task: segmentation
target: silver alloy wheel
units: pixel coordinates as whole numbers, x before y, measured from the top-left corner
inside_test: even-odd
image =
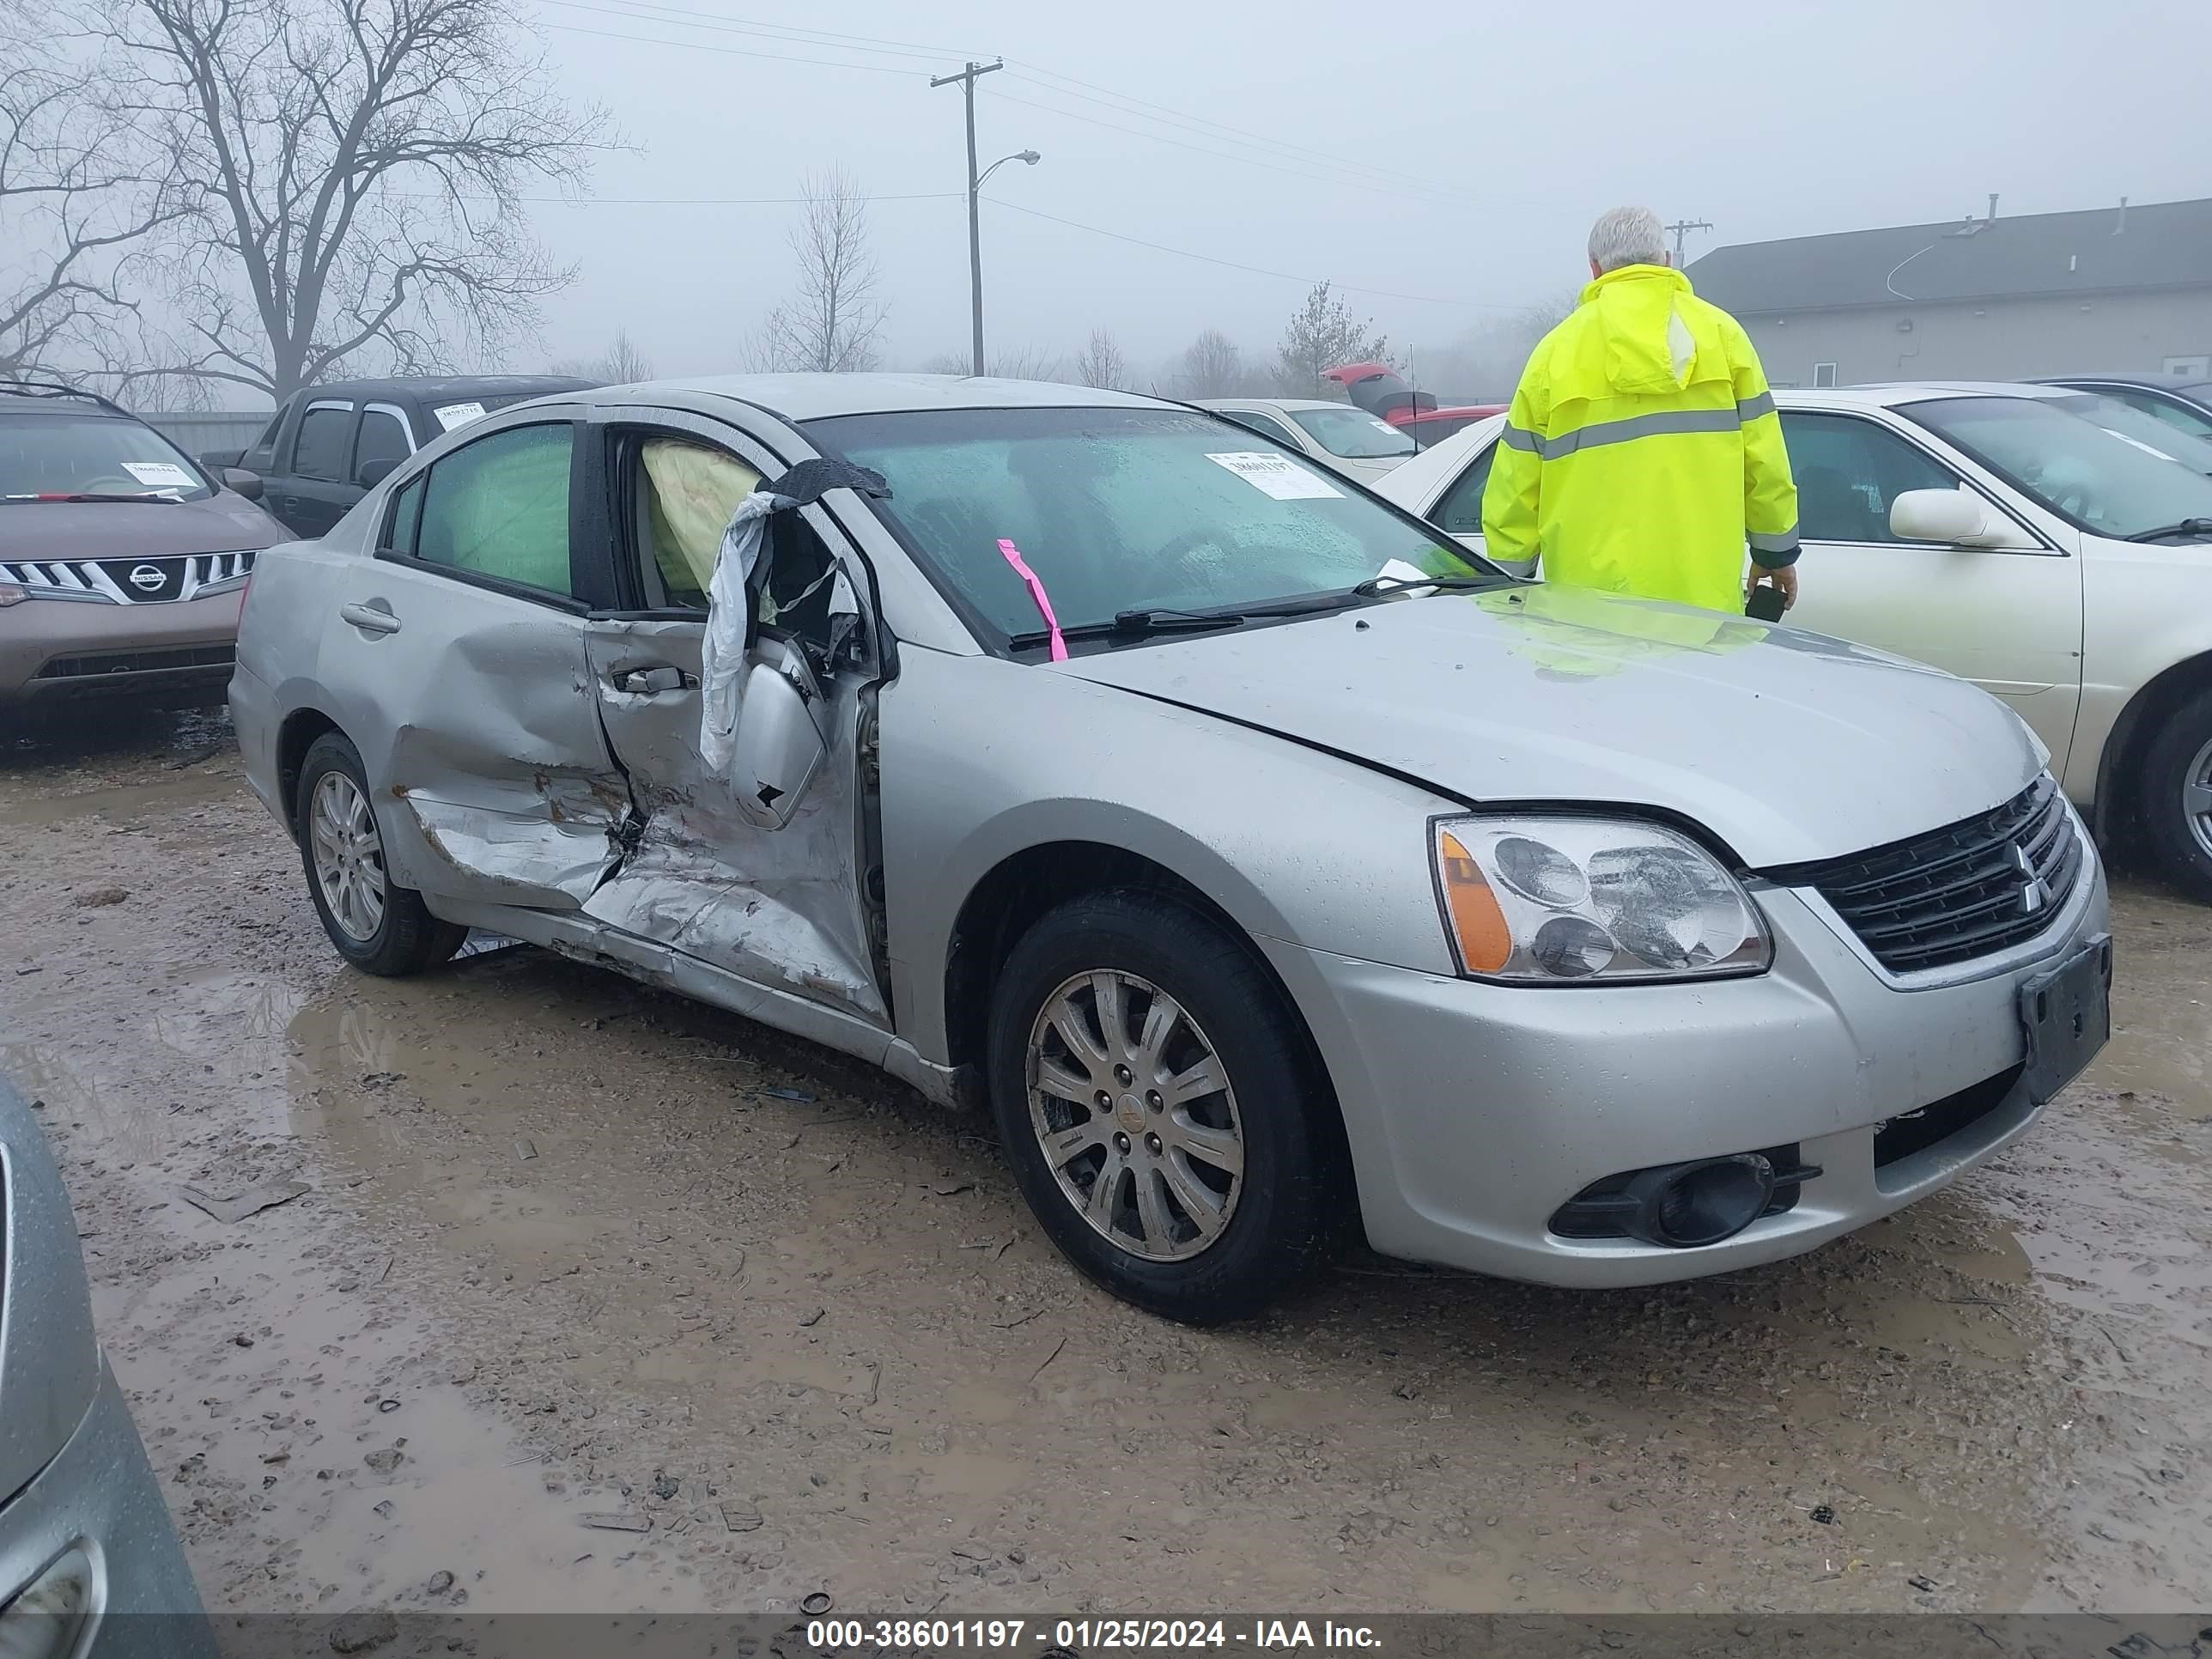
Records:
[[[373,941],[381,925],[386,910],[386,881],[379,834],[368,799],[351,777],[341,771],[331,771],[318,781],[311,804],[309,836],[315,873],[327,910],[349,938],[364,945]]]
[[[1032,1024],[1027,1051],[1027,1093],[1033,1128],[1061,1193],[1093,1229],[1120,1249],[1149,1261],[1182,1261],[1197,1255],[1223,1237],[1243,1185],[1244,1149],[1235,1092],[1214,1046],[1186,1010],[1150,981],[1120,970],[1101,969],[1070,977],[1047,999]]]
[[[2212,856],[2212,738],[2203,744],[2183,771],[2182,805],[2185,819],[2199,848],[2209,856]]]

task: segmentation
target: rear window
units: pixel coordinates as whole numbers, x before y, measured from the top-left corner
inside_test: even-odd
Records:
[[[71,409],[40,410],[35,412],[0,414],[0,498],[16,500],[67,495],[154,495],[199,500],[214,493],[205,474],[185,453],[152,428],[124,416]]]

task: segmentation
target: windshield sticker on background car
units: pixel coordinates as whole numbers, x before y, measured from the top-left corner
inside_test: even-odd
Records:
[[[1279,454],[1255,452],[1210,453],[1206,458],[1241,477],[1275,500],[1340,498],[1340,492],[1311,471]]]
[[[448,432],[483,416],[486,411],[480,402],[467,402],[434,408],[433,411],[443,431]]]
[[[178,488],[190,489],[198,487],[199,481],[183,467],[174,463],[158,461],[143,462],[125,461],[120,464],[138,483],[151,487]]]

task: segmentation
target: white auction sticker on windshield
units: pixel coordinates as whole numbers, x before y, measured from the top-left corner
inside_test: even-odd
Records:
[[[1260,452],[1209,453],[1207,459],[1241,477],[1275,500],[1340,498],[1342,493],[1315,472],[1282,454]]]
[[[174,463],[157,461],[145,462],[124,461],[121,465],[138,483],[150,487],[196,488],[199,483],[185,468]]]
[[[459,427],[482,417],[486,412],[481,402],[468,402],[434,408],[433,411],[443,431],[450,432]]]

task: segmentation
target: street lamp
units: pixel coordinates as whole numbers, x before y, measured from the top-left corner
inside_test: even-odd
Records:
[[[979,192],[982,185],[997,168],[1012,160],[1033,166],[1041,160],[1039,153],[1030,149],[1000,158],[971,179],[969,192],[971,271],[972,374],[980,377],[986,373],[983,332],[982,291],[980,263]],[[970,135],[970,162],[972,167],[974,154],[972,130]]]

